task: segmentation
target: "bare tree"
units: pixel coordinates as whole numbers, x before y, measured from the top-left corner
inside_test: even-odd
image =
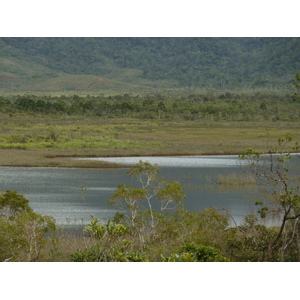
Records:
[[[267,145],[268,151],[264,154],[249,148],[239,157],[249,163],[245,164],[249,167],[244,169],[255,176],[257,180],[271,187],[272,193],[272,197],[271,201],[256,201],[255,204],[259,207],[258,212],[261,218],[265,218],[271,214],[277,214],[280,218],[279,228],[276,236],[269,244],[265,260],[269,260],[274,250],[280,247],[282,255],[282,259],[284,260],[284,253],[296,236],[296,231],[298,228],[298,219],[300,216],[300,203],[299,184],[297,179],[296,183],[291,183],[290,178],[288,163],[292,163],[292,152],[298,151],[298,145],[296,142],[294,146],[289,147],[293,139],[288,134],[283,138],[278,138],[278,145],[275,149],[270,145],[269,138],[269,132],[268,130],[267,139]],[[290,230],[288,231],[286,227],[289,222]],[[281,248],[279,242],[281,242]]]
[[[181,184],[176,181],[168,182],[157,177],[161,170],[157,164],[152,165],[148,162],[143,162],[141,161],[131,168],[127,173],[130,177],[134,177],[137,181],[140,187],[138,188],[134,188],[130,185],[121,184],[114,193],[114,195],[109,199],[109,203],[115,205],[119,205],[122,209],[128,213],[128,220],[132,228],[137,232],[142,248],[145,242],[145,230],[153,234],[157,225],[158,220],[156,217],[156,212],[153,208],[154,203],[158,201],[160,208],[160,213],[168,209],[173,209],[182,205],[182,199],[184,195]],[[150,217],[149,225],[146,221],[145,216],[140,217],[143,211],[148,213]]]

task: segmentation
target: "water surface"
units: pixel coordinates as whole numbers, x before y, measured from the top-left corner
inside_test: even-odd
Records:
[[[59,224],[89,224],[90,214],[105,222],[113,217],[118,208],[109,206],[107,201],[119,184],[124,183],[135,185],[134,181],[126,176],[126,168],[114,169],[92,169],[56,168],[0,167],[1,188],[3,192],[8,189],[16,190],[28,199],[32,208],[39,213],[53,215]],[[255,212],[254,201],[265,199],[266,195],[257,190],[256,186],[250,185],[235,186],[230,187],[217,183],[221,176],[230,177],[233,173],[243,177],[244,172],[240,161],[237,156],[201,156],[157,157],[136,157],[96,158],[83,158],[93,160],[102,160],[130,165],[136,163],[140,160],[159,164],[162,168],[161,176],[169,181],[177,180],[181,183],[186,194],[184,205],[186,209],[198,211],[213,206],[219,209],[224,208],[228,209],[237,221],[242,221],[244,214]]]

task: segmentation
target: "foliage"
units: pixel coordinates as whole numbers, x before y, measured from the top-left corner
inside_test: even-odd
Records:
[[[28,200],[21,195],[20,195],[15,191],[8,190],[7,192],[0,195],[1,210],[0,219],[0,261],[38,261],[40,258],[41,250],[45,241],[44,236],[45,232],[56,232],[56,226],[53,218],[49,216],[44,216],[33,212],[28,204]]]
[[[99,224],[99,219],[95,218],[91,215],[91,223],[84,228],[84,230],[88,235],[93,237],[96,239],[101,239],[105,237],[106,236],[111,236],[120,237],[125,235],[128,229],[127,227],[122,224],[118,224],[110,221],[109,219],[107,223],[108,224],[102,225],[104,224]]]
[[[179,254],[175,253],[171,255],[168,257],[164,258],[165,261],[170,262],[229,262],[229,260],[220,254],[218,250],[212,247],[208,246],[198,246],[194,244],[190,243],[187,243],[180,249]]]
[[[248,261],[255,262],[264,261],[268,252],[268,248],[270,244],[275,238],[277,233],[277,229],[272,227],[268,227],[264,225],[256,223],[258,222],[257,216],[252,215],[246,215],[243,224],[239,225],[234,228],[229,228],[226,233],[224,240],[224,246],[223,250],[225,254],[233,261]],[[273,252],[268,258],[269,261],[280,261],[280,254],[277,252]]]
[[[103,261],[101,262],[110,261],[110,262],[117,261],[145,261],[144,254],[136,252],[130,250],[131,241],[125,239],[129,228],[124,225],[124,224],[113,222],[110,220],[105,224],[99,223],[99,219],[91,216],[91,222],[84,229],[85,234],[92,240],[92,245],[84,248],[83,251],[79,249],[71,254],[71,260],[75,262],[94,262]]]
[[[138,237],[130,224],[125,231],[115,232],[110,234],[106,233],[97,237],[90,232],[98,233],[97,227],[106,228],[108,224],[116,224],[109,221],[106,225],[98,224],[98,220],[92,217],[91,224],[85,228],[85,232],[89,231],[89,235],[95,243],[81,250],[79,249],[71,254],[72,261],[159,261],[227,261],[220,252],[221,250],[227,223],[227,217],[218,213],[214,207],[200,212],[189,212],[182,209],[178,211],[156,216],[158,221],[155,233],[148,231],[143,232],[144,246],[141,250],[139,235]],[[144,210],[139,216],[139,221],[146,225],[150,216],[149,210]],[[115,219],[124,220],[122,216],[118,213]],[[119,223],[117,227],[120,228],[122,224]],[[202,246],[195,246],[196,243]]]
[[[8,190],[4,193],[0,194],[0,216],[3,216],[10,219],[15,217],[19,214],[26,212],[32,212],[32,210],[29,205],[29,200],[24,197],[24,196],[19,194],[15,191]]]
[[[199,211],[189,211],[181,209],[173,213],[166,214],[164,219],[161,219],[159,224],[158,224],[156,236],[154,240],[156,245],[163,244],[173,245],[173,246],[187,242],[200,244],[205,246],[218,247],[222,244],[224,233],[228,225],[228,217],[224,214],[218,212],[216,208],[212,207]]]
[[[99,243],[97,244],[84,249],[85,250],[75,252],[71,254],[71,260],[74,262],[147,262],[148,260],[146,254],[142,252],[133,251],[131,252],[127,252],[122,249],[114,247],[109,249],[103,249]]]

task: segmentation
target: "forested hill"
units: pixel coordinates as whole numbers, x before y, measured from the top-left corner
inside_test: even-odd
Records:
[[[232,90],[237,89],[287,87],[291,84],[291,80],[300,69],[300,38],[0,38],[0,90],[5,91],[43,91],[86,90],[118,92],[159,92],[170,89],[190,88]]]

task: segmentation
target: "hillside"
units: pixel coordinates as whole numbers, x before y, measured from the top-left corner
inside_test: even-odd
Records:
[[[0,91],[5,92],[52,92],[115,93],[153,93],[186,90],[208,89],[221,90],[290,88],[291,80],[300,69],[300,38],[294,38],[0,38]]]

